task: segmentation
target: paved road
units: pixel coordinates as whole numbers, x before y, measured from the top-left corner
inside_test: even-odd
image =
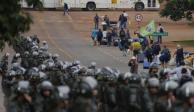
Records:
[[[50,11],[52,12],[31,12],[34,18],[34,23],[29,33],[27,34],[37,34],[40,38],[42,40],[46,40],[49,42],[52,54],[53,53],[59,53],[62,58],[68,60],[72,61],[73,60],[79,60],[81,61],[83,65],[88,65],[93,61],[97,62],[98,66],[109,66],[117,68],[119,68],[121,71],[126,72],[128,71],[127,63],[128,57],[123,57],[121,53],[117,48],[113,47],[104,47],[106,46],[98,47],[94,47],[90,45],[92,44],[90,40],[83,37],[80,32],[76,31],[76,27],[80,27],[75,24],[74,25],[74,20],[69,16],[63,16],[63,12],[54,12]]]

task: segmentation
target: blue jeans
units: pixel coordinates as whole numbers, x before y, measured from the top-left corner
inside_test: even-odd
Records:
[[[183,60],[180,58],[176,57],[176,65],[177,67],[180,66],[180,65]]]
[[[126,28],[127,26],[127,21],[123,23],[123,28]]]
[[[97,22],[95,22],[95,29],[98,29],[99,23]]]

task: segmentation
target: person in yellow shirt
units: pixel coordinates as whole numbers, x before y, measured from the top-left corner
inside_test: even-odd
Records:
[[[136,56],[138,55],[141,49],[141,45],[139,41],[137,40],[139,39],[134,39],[134,43],[133,41],[132,46],[133,55]]]

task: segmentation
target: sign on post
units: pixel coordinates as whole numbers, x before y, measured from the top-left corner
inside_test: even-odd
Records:
[[[137,14],[135,17],[136,22],[141,22],[143,20],[143,16],[141,14]]]
[[[137,14],[135,17],[135,19],[137,23],[137,28],[140,29],[140,23],[143,19],[143,16],[141,14]]]

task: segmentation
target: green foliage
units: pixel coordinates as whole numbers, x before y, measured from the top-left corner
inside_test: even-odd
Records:
[[[194,20],[193,19],[192,14],[193,9],[194,11],[194,1],[192,0],[170,0],[165,4],[165,8],[161,10],[160,15],[163,17],[167,17],[168,19],[168,16],[171,20],[176,21],[178,21],[184,18],[185,18],[190,21]]]
[[[17,42],[18,38],[16,37],[19,37],[21,33],[23,33],[29,30],[30,29],[30,25],[32,22],[31,16],[27,13],[23,11],[22,10],[20,4],[20,0],[0,0],[0,49],[2,50],[7,42],[9,46],[13,45]],[[31,6],[31,5],[36,6],[42,6],[39,4],[43,4],[38,0],[27,0],[28,5]]]

